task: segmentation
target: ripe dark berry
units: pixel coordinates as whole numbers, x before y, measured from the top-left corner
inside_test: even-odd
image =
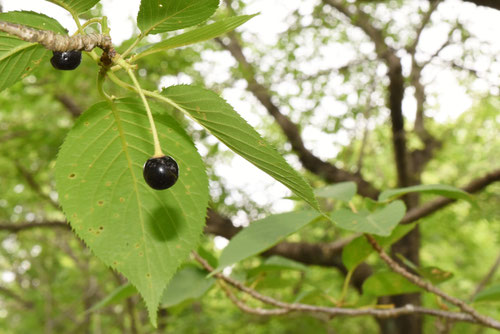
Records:
[[[173,186],[176,182],[178,178],[178,166],[176,162],[172,157],[168,156],[164,156],[162,157],[154,157],[147,160],[143,167],[143,176],[146,182],[150,187],[154,189],[159,190],[167,189]]]
[[[82,56],[80,51],[70,51],[60,52],[54,51],[53,56],[50,61],[54,68],[61,70],[73,70],[78,67],[81,61]]]

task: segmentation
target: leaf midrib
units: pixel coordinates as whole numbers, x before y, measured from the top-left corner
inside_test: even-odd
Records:
[[[125,134],[121,123],[121,119],[119,115],[119,111],[117,110],[117,106],[114,102],[110,102],[113,115],[117,124],[117,127],[122,146],[122,149],[125,154],[127,160],[128,168],[131,174],[133,181],[133,185],[136,197],[138,207],[140,226],[141,224],[142,235],[143,249],[149,276],[147,278],[150,282],[149,286],[149,290],[150,296],[153,296],[153,286],[151,282],[151,265],[149,257],[149,254],[146,249],[145,230],[145,224],[144,219],[141,208],[142,207],[141,203],[139,199],[139,190],[137,186],[138,182],[136,177],[133,171],[132,166],[133,162],[128,151],[128,145],[125,138]]]

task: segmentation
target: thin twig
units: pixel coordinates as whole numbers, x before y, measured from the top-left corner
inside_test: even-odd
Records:
[[[422,68],[426,67],[430,62],[440,54],[442,50],[443,50],[450,45],[451,45],[452,41],[453,33],[458,29],[460,24],[457,22],[455,26],[448,33],[446,41],[431,55],[430,56],[428,60],[419,65]]]
[[[402,307],[387,309],[369,308],[357,309],[319,306],[297,303],[288,303],[277,300],[268,296],[263,295],[256,291],[235,280],[220,273],[213,274],[217,279],[222,280],[237,289],[266,304],[271,305],[283,309],[296,312],[304,312],[316,314],[327,314],[331,316],[348,316],[352,317],[361,316],[374,316],[380,318],[385,318],[396,317],[409,314],[422,314],[451,319],[457,321],[461,321],[473,323],[480,323],[486,326],[496,328],[495,323],[484,323],[469,314],[457,312],[453,312],[431,309],[410,305],[406,305]],[[212,272],[214,269],[209,263],[198,254],[193,252],[193,256],[208,272]]]
[[[438,6],[441,2],[441,0],[438,0],[431,3],[430,2],[429,9],[425,13],[422,18],[420,22],[420,24],[416,30],[416,36],[414,40],[410,46],[407,49],[410,54],[414,55],[415,52],[423,31],[429,22],[432,15],[437,8]]]
[[[0,224],[0,231],[4,230],[12,232],[19,232],[35,228],[59,228],[70,229],[70,225],[68,223],[60,221],[45,221],[47,222],[35,223],[30,223],[12,224],[6,223],[8,224]]]
[[[236,297],[229,287],[221,280],[219,280],[219,284],[224,291],[227,297],[239,308],[243,311],[247,313],[259,315],[263,316],[276,315],[282,315],[290,312],[292,310],[280,308],[276,309],[272,309],[254,308],[250,307]]]
[[[438,296],[452,304],[457,306],[465,313],[470,315],[480,323],[489,327],[500,329],[500,322],[492,318],[483,315],[479,313],[473,308],[468,305],[463,301],[447,294],[428,282],[425,281],[419,277],[409,272],[395,261],[388,255],[371,235],[365,234],[365,237],[382,259],[392,270],[405,278],[412,283]]]

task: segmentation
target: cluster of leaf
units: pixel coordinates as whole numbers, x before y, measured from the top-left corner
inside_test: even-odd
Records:
[[[411,230],[413,225],[395,227],[406,211],[401,201],[390,201],[408,191],[445,195],[455,198],[468,197],[456,189],[443,186],[431,186],[384,192],[377,202],[354,210],[348,204],[356,193],[354,184],[348,183],[317,189],[314,195],[307,183],[236,114],[233,109],[215,94],[197,87],[177,86],[163,90],[162,96],[174,103],[170,105],[153,104],[155,118],[163,148],[180,162],[181,182],[170,192],[159,194],[144,186],[141,180],[142,164],[150,155],[152,148],[148,124],[142,105],[136,97],[117,100],[111,107],[106,101],[94,104],[80,117],[66,139],[57,163],[59,197],[73,228],[95,254],[106,263],[124,274],[130,282],[113,291],[115,283],[108,282],[113,275],[101,266],[73,240],[69,248],[83,255],[83,266],[98,277],[108,295],[101,294],[85,300],[84,310],[95,312],[111,308],[139,291],[148,304],[150,317],[154,320],[156,305],[169,309],[175,319],[185,319],[180,325],[169,324],[175,332],[190,327],[193,312],[182,312],[195,300],[204,304],[207,316],[239,319],[232,324],[237,331],[247,319],[229,309],[230,302],[222,302],[223,293],[215,289],[208,291],[209,301],[198,301],[214,284],[214,279],[186,260],[189,252],[197,247],[204,222],[208,197],[206,169],[190,138],[172,110],[172,106],[186,114],[235,151],[282,182],[317,210],[303,210],[269,216],[253,223],[236,236],[212,264],[219,271],[233,265],[235,275],[255,287],[272,290],[285,300],[332,305],[331,296],[338,296],[343,279],[330,271],[309,267],[277,256],[262,260],[256,256],[291,235],[306,234],[318,226],[337,230],[329,220],[346,231],[375,234],[382,246],[389,246]],[[13,71],[0,70],[4,82],[11,84],[25,76],[25,80],[3,93],[10,115],[2,117],[11,132],[26,131],[31,137],[21,137],[1,147],[3,152],[14,152],[16,158],[28,156],[31,171],[44,170],[39,176],[40,183],[51,179],[48,169],[54,162],[56,150],[72,120],[60,112],[47,112],[58,103],[29,82],[31,69],[47,62],[47,50],[1,34],[0,44],[5,45],[0,64]],[[76,273],[79,262],[57,250],[66,247],[60,232],[38,233],[34,240],[16,239],[26,250],[38,244],[50,245],[50,238],[59,241],[45,248],[41,256],[19,256],[9,265],[14,267],[25,259],[38,264],[29,270],[30,287],[37,289],[40,281],[48,285],[39,289],[68,308],[79,299],[68,286],[81,290],[88,288]],[[214,37],[246,21],[251,17],[225,19],[166,39],[154,45],[140,46],[135,57],[142,64],[155,61],[173,48]],[[347,296],[347,303],[369,305],[376,296],[418,291],[418,288],[389,272],[382,270],[366,281],[363,289],[369,298],[359,301]],[[174,26],[161,18],[168,16],[162,11],[149,11],[152,1],[144,0],[137,20],[143,34],[173,30]],[[374,253],[362,236],[347,245],[343,255],[343,263],[350,271]],[[20,194],[10,192],[5,195],[9,208],[0,207],[1,218],[7,218],[16,202],[36,206],[36,195],[26,190]],[[48,24],[50,19],[34,13],[7,13],[3,19],[30,25],[36,18]],[[435,283],[451,277],[448,272],[432,267],[415,268],[422,276]],[[6,188],[13,189],[18,181],[11,157],[3,155],[0,161],[9,181]],[[54,1],[78,16],[97,1]],[[297,330],[304,318],[286,325],[270,319],[267,330]],[[93,87],[90,65],[77,84],[85,92]],[[184,26],[175,25],[175,29],[197,24],[209,17],[216,7],[208,6],[195,15],[199,20]],[[313,195],[333,204],[334,211],[320,212]],[[23,109],[36,108],[43,111],[43,123],[36,124],[40,114],[18,108],[17,96],[23,96]],[[42,314],[46,303],[43,296],[32,290],[38,313]],[[294,294],[289,291],[303,274],[308,281]],[[304,331],[323,328],[316,320],[307,319]],[[164,74],[150,65],[151,75],[140,81],[155,80]],[[487,297],[477,296],[483,299],[496,298],[494,286]],[[253,333],[261,325],[248,325],[247,331]],[[26,118],[16,125],[16,117],[26,113]],[[110,318],[103,317],[110,328],[114,325]],[[84,107],[89,102],[77,95]],[[13,319],[19,329],[21,319]],[[71,81],[72,77],[65,75],[62,80]],[[387,159],[389,152],[377,158]],[[364,324],[357,328],[374,328]],[[190,65],[182,61],[179,67]],[[48,210],[43,204],[39,211]],[[115,309],[123,317],[123,310]],[[25,145],[28,139],[33,146]],[[291,288],[280,292],[281,287]]]

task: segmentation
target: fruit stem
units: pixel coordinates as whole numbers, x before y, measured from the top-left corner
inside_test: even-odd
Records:
[[[153,157],[162,157],[166,155],[162,151],[153,117],[148,103],[144,93],[135,75],[132,70],[130,65],[126,61],[121,58],[118,58],[114,60],[116,63],[126,70],[134,85],[138,94],[139,94],[146,110],[146,111],[152,132],[154,144],[154,153]]]
[[[105,92],[103,88],[103,84],[105,79],[106,74],[106,70],[102,68],[101,69],[99,72],[97,80],[97,88],[99,93],[104,99],[109,101],[112,102],[112,97],[111,97]]]
[[[92,24],[97,23],[102,25],[102,19],[100,18],[93,18],[88,20],[82,25],[81,25],[81,33],[83,33],[83,30],[88,26]],[[80,31],[78,31],[73,35],[77,35]]]
[[[131,45],[122,53],[122,57],[126,57],[139,43],[145,36],[142,32]]]

